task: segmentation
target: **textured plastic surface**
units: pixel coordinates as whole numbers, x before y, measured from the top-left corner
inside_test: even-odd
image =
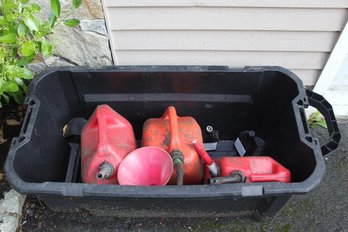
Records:
[[[172,174],[173,170],[173,164],[171,156],[164,150],[160,148],[156,147],[143,147],[134,151],[127,155],[121,163],[119,167],[117,176],[120,185],[135,185],[146,186],[157,185],[162,186],[167,184]]]
[[[18,191],[24,194],[36,195],[53,209],[63,211],[79,208],[97,215],[113,216],[186,216],[229,216],[247,214],[255,210],[268,214],[272,214],[280,209],[291,195],[307,193],[319,184],[324,174],[325,166],[318,140],[312,137],[309,131],[304,112],[309,102],[301,81],[296,75],[281,67],[250,67],[233,69],[226,67],[210,66],[117,66],[103,69],[76,67],[69,67],[53,69],[35,78],[30,85],[27,102],[28,107],[20,135],[12,144],[5,165],[6,176],[9,183]],[[291,183],[270,182],[260,183],[215,185],[157,186],[153,187],[141,186],[100,185],[81,183],[71,175],[67,176],[74,167],[79,156],[62,134],[62,128],[71,118],[80,117],[88,119],[99,104],[107,104],[130,121],[133,127],[137,141],[141,139],[143,123],[150,118],[159,118],[169,105],[175,106],[179,115],[189,115],[196,119],[201,128],[211,126],[220,133],[216,151],[208,152],[214,158],[228,155],[237,156],[233,141],[241,131],[253,129],[266,143],[264,152],[291,171]]]
[[[324,156],[329,154],[338,147],[341,136],[334,114],[333,109],[331,105],[324,97],[309,90],[305,90],[308,97],[309,103],[309,104],[317,109],[324,117],[326,121],[326,123],[328,127],[328,131],[330,136],[329,141],[325,144],[321,146],[322,153]]]
[[[259,156],[257,157],[222,157],[220,163],[221,170],[221,176],[230,176],[233,172],[238,171],[242,172],[246,179],[246,183],[259,182],[290,182],[290,171],[277,162],[271,158],[266,156]]]
[[[136,141],[132,126],[125,118],[116,112],[107,105],[99,105],[94,112],[83,129],[81,137],[81,170],[82,180],[84,183],[105,184],[118,184],[117,175],[118,167],[125,156],[136,149]],[[106,162],[112,165],[112,173],[109,177],[102,179],[98,179],[96,176],[99,171],[100,166]]]
[[[168,107],[168,108],[162,117],[149,119],[144,123],[143,136],[142,135],[143,146],[154,146],[162,148],[170,153],[175,149],[181,151],[184,157],[184,184],[203,184],[203,164],[198,154],[192,145],[192,141],[195,140],[202,142],[202,133],[200,127],[194,118],[186,116],[187,117],[181,117],[177,116],[176,111],[174,107]],[[176,184],[177,176],[175,169],[169,184]]]

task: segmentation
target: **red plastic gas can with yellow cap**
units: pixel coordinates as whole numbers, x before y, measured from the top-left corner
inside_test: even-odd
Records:
[[[155,118],[149,119],[144,123],[142,139],[142,146],[155,146],[163,149],[172,154],[178,151],[183,154],[183,184],[202,184],[203,182],[204,173],[203,163],[200,157],[196,151],[192,143],[193,140],[197,140],[202,143],[202,133],[200,127],[194,118],[189,116],[181,117],[177,116],[176,110],[173,106],[169,106],[161,118]],[[177,172],[175,169],[168,184],[177,184]]]

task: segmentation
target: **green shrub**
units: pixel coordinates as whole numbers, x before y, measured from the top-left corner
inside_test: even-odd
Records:
[[[47,20],[41,20],[37,15],[42,11],[39,5],[28,0],[0,0],[0,109],[3,103],[8,104],[12,98],[17,104],[22,104],[26,93],[28,84],[33,77],[33,73],[27,68],[30,63],[39,62],[51,56],[53,52],[53,46],[45,37],[50,34],[54,28],[62,24],[71,27],[75,27],[79,25],[80,21],[76,19],[68,19],[72,12],[78,8],[82,4],[82,0],[73,0],[70,10],[65,14],[61,16],[61,8],[59,0],[50,0],[51,11]]]

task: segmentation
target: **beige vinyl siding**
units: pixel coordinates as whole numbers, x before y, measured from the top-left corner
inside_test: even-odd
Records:
[[[274,0],[246,0],[242,1],[232,0],[175,0],[135,0],[131,1],[121,0],[104,0],[104,7],[110,34],[114,59],[116,64],[123,65],[226,65],[232,67],[239,67],[255,65],[278,65],[290,69],[303,80],[305,85],[314,85],[332,50],[342,29],[347,21],[348,13],[348,1],[336,0],[316,1],[312,0],[304,1],[294,0],[290,1]]]
[[[184,51],[199,50],[218,51],[276,51],[309,52],[330,52],[337,39],[338,32],[306,32],[306,33],[294,31],[221,31],[218,32],[209,30],[203,31],[161,30],[159,31],[112,31],[113,37],[118,39],[114,49],[121,50],[186,50]],[[262,41],[262,46],[259,45]]]

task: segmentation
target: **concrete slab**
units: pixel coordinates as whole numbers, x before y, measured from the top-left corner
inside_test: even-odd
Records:
[[[4,199],[0,200],[0,232],[15,232],[17,228],[20,219],[22,215],[22,208],[25,201],[26,196],[19,193],[13,189],[9,190],[11,191],[5,193],[4,195]]]

